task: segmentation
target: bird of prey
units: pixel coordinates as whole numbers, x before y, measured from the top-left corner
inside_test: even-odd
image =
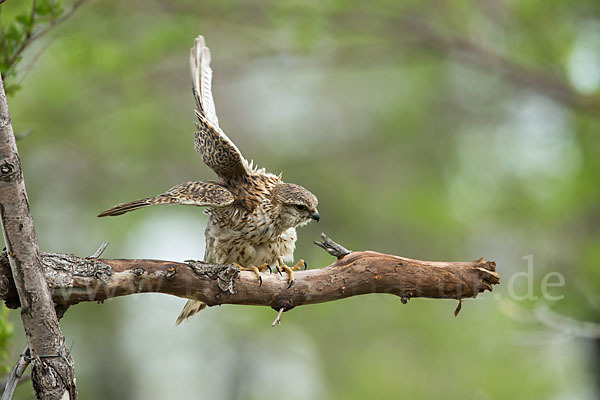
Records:
[[[292,262],[297,237],[296,228],[320,218],[317,208],[317,197],[302,186],[283,182],[281,177],[267,172],[264,168],[256,168],[244,158],[236,146],[220,128],[211,91],[212,71],[210,67],[210,52],[202,35],[195,39],[190,56],[190,63],[194,95],[197,108],[195,112],[197,119],[195,137],[195,148],[205,162],[218,176],[218,181],[199,181],[180,184],[159,195],[121,204],[99,214],[99,217],[120,215],[141,208],[158,204],[179,204],[206,207],[204,211],[209,217],[205,233],[206,241],[205,262],[221,264],[233,263],[242,270],[253,271],[257,276],[257,284],[263,283],[259,272],[273,267],[287,272],[289,287],[294,283],[293,271],[306,265],[302,259],[291,269],[285,262]],[[177,320],[177,325],[205,308],[206,304],[196,300],[188,300]]]

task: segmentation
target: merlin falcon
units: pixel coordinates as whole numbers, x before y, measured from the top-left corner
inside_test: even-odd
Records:
[[[190,63],[194,95],[197,108],[195,112],[197,119],[195,137],[195,148],[205,162],[218,176],[218,181],[201,181],[182,183],[159,195],[117,205],[99,214],[99,217],[120,215],[141,208],[158,204],[178,204],[206,207],[204,211],[209,216],[205,234],[206,239],[205,262],[220,264],[233,263],[242,270],[254,271],[259,285],[263,282],[259,272],[273,267],[287,272],[289,288],[294,282],[293,271],[307,264],[301,259],[293,268],[285,265],[292,262],[297,237],[296,228],[320,218],[317,208],[318,202],[316,196],[302,186],[283,182],[281,178],[249,163],[220,127],[211,91],[212,72],[210,65],[210,52],[202,35],[195,40],[190,56]],[[176,321],[177,325],[205,308],[206,304],[196,300],[188,300]]]

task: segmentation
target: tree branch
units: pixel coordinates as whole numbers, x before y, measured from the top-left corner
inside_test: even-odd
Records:
[[[202,301],[209,305],[234,304],[268,306],[278,311],[283,309],[287,311],[297,306],[331,301],[369,293],[387,293],[399,296],[404,302],[413,297],[444,298],[453,299],[473,298],[485,290],[492,290],[492,285],[499,283],[499,276],[495,271],[495,263],[481,259],[470,262],[428,262],[368,251],[348,253],[327,267],[295,272],[295,284],[289,290],[286,278],[276,274],[263,274],[261,286],[253,272],[241,271],[232,265],[209,264],[199,261],[188,261],[184,263],[157,260],[89,259],[63,254],[42,253],[41,258],[54,301],[59,304],[70,305],[85,301],[102,301],[109,298],[137,293],[157,292]],[[5,254],[0,259],[0,299],[5,301],[8,307],[15,308],[18,304]]]
[[[338,244],[332,240],[326,235],[323,233],[321,233],[322,242],[314,241],[313,243],[322,248],[330,254],[338,259],[340,259],[347,255],[351,253],[351,251]]]
[[[408,33],[417,40],[418,44],[428,49],[481,69],[485,71],[492,70],[504,75],[507,80],[520,87],[527,87],[560,103],[577,110],[596,116],[600,116],[600,99],[596,96],[584,95],[578,92],[566,81],[556,74],[517,63],[503,55],[481,45],[467,37],[453,37],[439,32],[420,18],[409,18],[394,19],[393,24],[402,30],[403,34]]]
[[[61,16],[51,20],[42,28],[36,32],[32,30],[34,25],[36,6],[36,1],[34,0],[33,3],[33,7],[31,17],[31,25],[28,30],[24,39],[15,51],[10,58],[5,56],[7,65],[6,70],[8,71],[13,68],[26,48],[32,43],[40,38],[57,26],[71,17],[86,0],[77,0],[69,10]]]
[[[2,80],[0,77],[0,215],[5,243],[7,248],[5,268],[9,269],[14,279],[13,283],[22,308],[21,316],[27,337],[31,357],[32,371],[32,382],[38,399],[60,399],[67,390],[72,400],[76,398],[73,363],[69,354],[64,352],[64,337],[60,328],[49,289],[45,279],[33,223],[29,208],[20,161],[11,123]],[[4,283],[5,279],[0,279]]]
[[[28,366],[30,362],[30,357],[28,345],[22,353],[17,363],[7,378],[2,383],[3,390],[2,395],[2,400],[11,400],[15,390],[19,383],[23,381],[22,378],[23,374]]]

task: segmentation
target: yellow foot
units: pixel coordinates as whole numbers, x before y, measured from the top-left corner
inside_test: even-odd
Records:
[[[251,265],[247,267],[241,266],[241,265],[237,263],[233,263],[233,265],[240,269],[242,271],[250,271],[254,272],[257,277],[260,286],[262,286],[262,281],[263,283],[262,277],[260,273],[260,271],[269,269],[267,270],[271,271],[270,265],[266,264],[266,263],[262,265],[257,267],[258,266]]]
[[[306,262],[302,259],[300,259],[291,269],[295,271],[301,269],[306,270],[308,266]]]
[[[288,288],[290,288],[293,284],[295,280],[294,279],[294,271],[302,269],[302,267],[305,271],[307,267],[307,263],[303,260],[302,259],[298,261],[294,267],[290,267],[285,264],[281,264],[277,267],[277,271],[281,274],[281,270],[285,271],[288,275],[288,284],[289,282]]]

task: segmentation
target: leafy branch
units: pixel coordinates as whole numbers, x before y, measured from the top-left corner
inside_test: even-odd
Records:
[[[2,20],[2,9],[0,5],[0,71],[5,83],[5,90],[8,95],[14,94],[19,89],[19,85],[13,81],[17,74],[16,66],[22,58],[24,52],[32,43],[46,34],[56,26],[68,19],[86,0],[77,0],[67,12],[60,0],[32,0],[32,4],[30,10],[19,14],[6,26]]]

